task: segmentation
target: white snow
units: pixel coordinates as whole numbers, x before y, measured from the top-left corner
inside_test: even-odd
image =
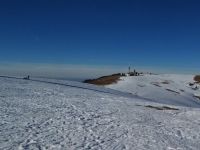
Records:
[[[130,77],[125,77],[116,84],[108,86],[113,89],[70,81],[47,79],[37,79],[25,80],[13,77],[0,77],[0,149],[64,149],[101,149],[105,150],[114,149],[155,149],[199,149],[200,145],[200,104],[198,99],[194,98],[194,94],[199,95],[199,90],[192,90],[188,82],[194,82],[192,76],[180,75],[160,75],[158,76]],[[148,105],[158,107],[167,106],[171,108],[176,108],[179,110],[158,110],[146,107]],[[153,82],[160,82],[163,80],[171,80],[170,84],[159,84],[163,87],[158,87],[148,83]],[[164,90],[167,88],[180,92],[182,94],[178,94]],[[186,92],[177,91],[181,89]]]
[[[156,102],[164,104],[168,104],[178,106],[195,107],[200,108],[200,100],[194,97],[196,96],[200,96],[200,85],[195,83],[192,87],[188,84],[196,82],[193,80],[194,76],[194,75],[169,74],[163,74],[161,75],[154,75],[134,76],[120,77],[121,80],[116,83],[118,84],[112,84],[105,87],[107,87],[136,95],[145,99],[148,101]],[[197,87],[197,89],[194,88]]]

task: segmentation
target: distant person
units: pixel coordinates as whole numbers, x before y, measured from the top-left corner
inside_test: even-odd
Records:
[[[22,78],[28,80],[29,78],[29,74],[28,77]]]

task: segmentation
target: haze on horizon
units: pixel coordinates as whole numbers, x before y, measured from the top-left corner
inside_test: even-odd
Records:
[[[132,70],[135,69],[141,71],[159,73],[169,73],[200,74],[200,68],[199,57],[200,55],[200,18],[200,1],[196,0],[186,1],[179,0],[171,1],[165,0],[145,1],[129,0],[125,1],[117,0],[109,0],[83,1],[79,0],[71,1],[60,0],[60,1],[47,0],[42,1],[38,0],[17,0],[0,0],[0,17],[2,21],[0,28],[0,75],[15,75],[24,76],[28,75],[39,77],[78,78],[95,78],[104,75],[121,72],[127,72],[129,61]]]

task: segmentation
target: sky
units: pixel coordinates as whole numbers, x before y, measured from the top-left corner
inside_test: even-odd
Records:
[[[93,78],[104,75],[121,72],[128,72],[128,66],[130,62],[131,70],[159,73],[171,73],[200,74],[200,8],[200,0],[194,0],[117,0],[37,0],[0,0],[0,75],[15,75],[24,76],[29,74],[30,76],[68,78]]]

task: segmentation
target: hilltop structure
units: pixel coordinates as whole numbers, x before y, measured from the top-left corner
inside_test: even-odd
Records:
[[[134,70],[133,72],[129,72],[129,74],[128,72],[129,76],[139,76],[139,73]]]

